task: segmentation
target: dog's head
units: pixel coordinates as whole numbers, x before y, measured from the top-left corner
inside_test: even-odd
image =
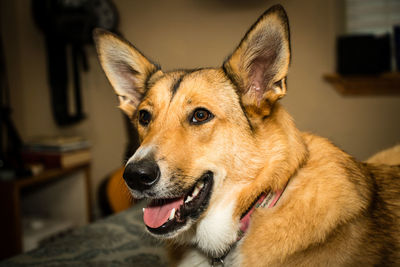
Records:
[[[276,158],[280,150],[279,131],[262,126],[276,124],[273,114],[276,106],[276,101],[286,94],[286,77],[290,60],[289,28],[286,14],[281,6],[274,6],[265,12],[249,30],[236,49],[220,68],[210,68],[164,72],[129,43],[110,33],[98,29],[94,34],[101,64],[120,101],[120,108],[129,116],[139,132],[141,145],[134,155],[127,161],[124,178],[134,197],[151,199],[149,205],[144,212],[144,221],[150,233],[160,237],[189,239],[203,247],[213,247],[210,252],[217,254],[236,239],[239,218],[259,191],[249,192],[248,197],[239,198],[243,187],[253,182],[265,163],[272,163],[271,153]],[[269,140],[260,145],[259,140],[264,138],[269,135]],[[275,185],[271,179],[269,187]]]

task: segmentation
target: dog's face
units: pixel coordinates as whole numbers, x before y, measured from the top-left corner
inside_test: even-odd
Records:
[[[144,211],[144,221],[149,232],[159,237],[180,239],[196,243],[201,247],[213,247],[211,253],[217,254],[236,240],[240,215],[248,208],[247,203],[239,203],[237,197],[243,185],[251,183],[266,161],[263,150],[273,147],[273,135],[270,144],[262,145],[258,143],[261,126],[267,122],[274,123],[272,117],[275,102],[286,93],[286,77],[290,59],[289,34],[286,14],[281,6],[274,6],[263,14],[247,33],[234,53],[226,60],[221,68],[214,68],[165,72],[151,62],[129,43],[112,34],[99,30],[94,34],[102,67],[120,99],[120,108],[131,118],[139,133],[141,145],[134,155],[128,160],[124,174],[124,178],[134,197],[150,199],[149,205]]]
[[[138,130],[141,141],[141,146],[129,160],[125,169],[124,177],[134,196],[138,198],[148,198],[153,200],[144,212],[144,220],[149,231],[154,234],[164,236],[174,236],[188,228],[201,217],[209,204],[216,187],[221,186],[229,171],[229,176],[239,171],[227,170],[227,166],[234,168],[244,168],[241,162],[226,151],[245,156],[246,150],[240,151],[245,146],[251,146],[251,131],[241,108],[239,100],[229,81],[220,70],[212,69],[167,73],[160,74],[139,104],[133,116],[133,121]]]

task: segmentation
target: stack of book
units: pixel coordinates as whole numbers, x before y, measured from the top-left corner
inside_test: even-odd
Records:
[[[55,137],[46,137],[38,138],[28,143],[22,153],[23,159],[27,164],[42,164],[44,168],[66,168],[89,162],[91,160],[90,143],[84,138],[76,136],[57,136]]]

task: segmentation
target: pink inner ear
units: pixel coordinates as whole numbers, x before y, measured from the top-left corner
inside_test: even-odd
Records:
[[[261,49],[255,52],[255,56],[251,60],[249,65],[250,69],[249,74],[249,86],[248,90],[252,90],[251,94],[254,94],[259,104],[262,99],[263,95],[269,89],[268,87],[276,74],[276,70],[274,66],[276,63],[280,46],[275,42],[267,42]],[[268,40],[264,40],[260,37],[255,37],[254,43],[260,42],[261,41],[265,42]]]
[[[249,74],[249,82],[250,86],[248,87],[247,91],[250,91],[250,94],[254,95],[258,103],[261,101],[264,93],[267,89],[268,81],[269,83],[268,79],[271,79],[268,74],[268,69],[270,66],[270,62],[265,58],[262,57],[260,58],[255,59],[251,65],[251,70]]]

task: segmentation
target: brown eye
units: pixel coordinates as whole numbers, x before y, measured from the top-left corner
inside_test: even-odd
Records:
[[[190,121],[193,124],[201,124],[206,122],[212,119],[214,116],[211,112],[204,108],[199,108],[194,111]]]
[[[143,126],[147,126],[150,122],[152,117],[150,112],[146,110],[140,110],[139,113],[139,123]]]

